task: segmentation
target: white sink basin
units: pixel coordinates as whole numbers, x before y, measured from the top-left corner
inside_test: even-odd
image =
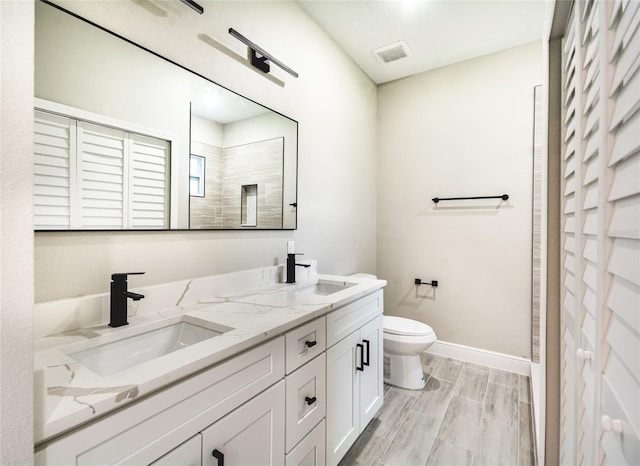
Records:
[[[324,280],[320,280],[316,283],[308,286],[307,285],[295,291],[309,293],[325,296],[333,294],[344,290],[352,286],[356,285],[356,283],[345,282]]]
[[[177,322],[173,320],[161,327],[143,331],[121,339],[100,344],[81,350],[66,352],[68,356],[97,374],[103,376],[108,376],[198,343],[218,336],[232,329],[227,327],[215,327],[207,323],[199,325],[189,321],[189,317],[184,316]]]

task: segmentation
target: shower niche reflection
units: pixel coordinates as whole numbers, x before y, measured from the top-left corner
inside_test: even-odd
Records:
[[[190,229],[242,229],[246,228],[277,229],[282,224],[283,212],[283,179],[285,138],[276,138],[228,147],[222,147],[197,140],[198,136],[195,131],[196,137],[192,141],[192,157],[199,157],[203,162],[204,196],[191,195],[190,204]],[[191,175],[192,179],[198,176]]]
[[[255,227],[257,224],[257,184],[251,185],[243,185],[241,189],[241,225],[245,227]]]

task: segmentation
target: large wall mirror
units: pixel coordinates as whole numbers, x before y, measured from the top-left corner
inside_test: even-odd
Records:
[[[35,230],[40,231],[102,230],[229,229],[295,229],[297,200],[297,122],[239,95],[96,26],[47,3],[36,1],[35,34]]]

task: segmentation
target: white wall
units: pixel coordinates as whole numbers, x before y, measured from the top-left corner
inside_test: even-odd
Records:
[[[33,2],[0,1],[0,108],[0,371],[0,464],[4,466],[32,464],[33,446],[32,394],[33,338],[33,199],[32,191],[33,171]]]
[[[530,357],[532,169],[533,145],[533,87],[542,80],[542,46],[537,42],[435,70],[380,86],[378,93],[379,134],[378,193],[378,276],[389,281],[385,294],[385,312],[426,322],[433,327],[440,340],[518,356]],[[436,209],[431,198],[494,195],[510,194],[509,201],[441,202]],[[439,281],[438,289],[414,286],[414,278]]]
[[[180,2],[149,3],[132,1],[92,2],[60,1],[56,3],[245,96],[299,121],[299,162],[298,229],[294,231],[232,232],[200,232],[37,233],[35,240],[35,287],[37,302],[67,297],[108,291],[109,274],[116,271],[146,271],[147,275],[136,277],[136,286],[263,266],[284,260],[287,240],[295,239],[297,250],[319,260],[320,273],[375,272],[376,252],[376,87],[306,15],[295,2],[206,2],[204,15],[198,15]],[[272,80],[246,65],[246,47],[228,34],[228,27],[235,28],[298,72],[298,80],[272,66]]]
[[[192,115],[191,118],[191,142],[195,141],[222,148],[223,147],[224,133],[224,126],[221,124],[200,116]]]

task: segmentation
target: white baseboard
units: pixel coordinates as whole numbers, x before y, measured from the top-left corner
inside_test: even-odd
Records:
[[[529,376],[531,375],[531,361],[527,359],[505,354],[462,345],[437,340],[426,352],[433,354],[476,364]]]

